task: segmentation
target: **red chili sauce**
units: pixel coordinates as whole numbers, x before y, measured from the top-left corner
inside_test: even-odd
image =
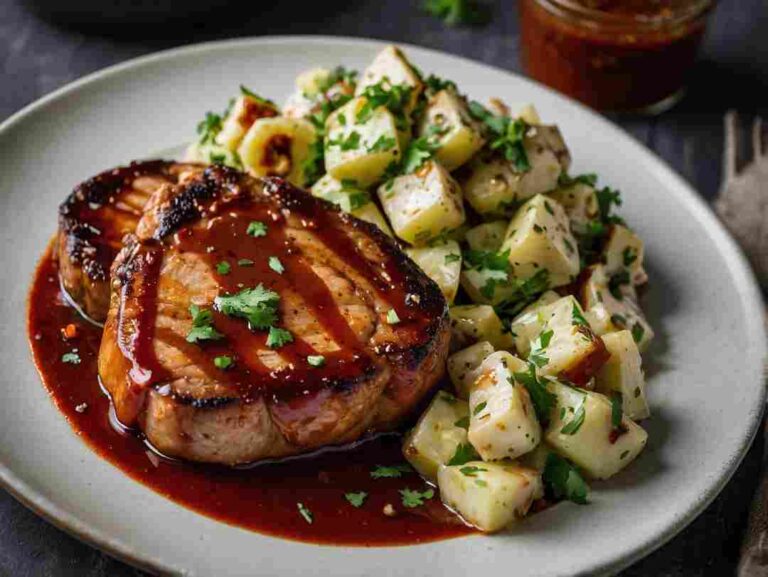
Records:
[[[110,402],[101,390],[97,376],[97,359],[102,329],[83,319],[65,300],[60,289],[57,262],[49,249],[39,265],[29,297],[28,331],[35,362],[45,387],[76,433],[96,452],[131,477],[170,499],[195,511],[224,522],[271,535],[316,543],[363,546],[416,544],[468,534],[471,530],[441,504],[436,494],[419,507],[405,508],[399,491],[407,488],[423,491],[429,488],[417,474],[405,471],[399,478],[373,478],[371,473],[378,465],[403,465],[399,435],[382,436],[346,450],[325,453],[281,463],[262,465],[248,469],[234,469],[177,462],[162,458],[150,450],[138,434],[119,432],[109,424]],[[355,507],[347,501],[344,494],[362,492],[369,494],[361,507]],[[299,502],[311,513],[311,523],[300,513]],[[387,504],[394,508],[394,515],[383,514]]]
[[[682,90],[688,70],[692,67],[705,29],[706,15],[713,2],[706,0],[520,0],[520,12],[522,63],[527,75],[599,110],[616,111],[649,111],[673,103]]]

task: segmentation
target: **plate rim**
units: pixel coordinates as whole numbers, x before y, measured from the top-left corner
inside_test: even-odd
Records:
[[[668,182],[674,185],[675,195],[699,221],[721,253],[728,258],[728,274],[739,289],[739,298],[747,310],[752,309],[751,326],[745,326],[745,334],[762,346],[763,356],[761,377],[763,382],[759,403],[749,409],[747,416],[752,423],[741,441],[740,449],[722,467],[717,482],[664,531],[642,542],[595,569],[598,574],[615,574],[646,556],[672,539],[701,514],[721,492],[745,457],[759,429],[766,400],[765,376],[768,353],[768,329],[763,321],[765,307],[758,283],[744,253],[719,220],[703,197],[658,155],[620,126],[580,103],[516,72],[474,60],[460,55],[415,44],[385,39],[329,35],[265,35],[192,43],[143,55],[97,70],[77,79],[30,103],[0,123],[0,139],[13,127],[62,98],[71,96],[93,84],[105,81],[134,69],[179,57],[242,46],[264,46],[284,44],[316,45],[346,43],[372,48],[393,44],[428,55],[452,58],[474,67],[513,77],[518,81],[532,85],[554,98],[576,107],[602,130],[607,128],[618,131],[632,144],[637,155],[648,163]],[[157,574],[175,574],[177,569],[160,560],[133,550],[129,544],[91,526],[79,516],[65,511],[50,499],[37,492],[0,461],[0,486],[26,507],[51,524],[90,546],[139,569]]]

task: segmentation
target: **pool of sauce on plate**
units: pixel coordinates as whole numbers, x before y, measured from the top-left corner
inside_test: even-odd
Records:
[[[82,318],[65,300],[59,285],[57,264],[50,248],[39,264],[29,296],[28,332],[35,363],[51,398],[67,419],[77,435],[102,457],[137,481],[179,504],[220,521],[269,535],[322,544],[369,546],[423,543],[467,534],[471,531],[442,505],[436,495],[423,506],[409,509],[402,505],[399,490],[407,488],[423,491],[427,486],[416,473],[405,473],[399,478],[373,479],[370,472],[378,465],[403,464],[399,436],[382,436],[347,450],[323,453],[313,457],[237,470],[177,462],[161,458],[149,449],[138,434],[120,432],[109,423],[110,405],[97,380],[97,358],[102,330]],[[368,497],[362,507],[354,508],[344,497],[345,493],[367,491]],[[61,359],[67,352],[76,354],[80,363],[66,363]],[[312,524],[299,513],[299,502],[312,513]],[[393,505],[395,516],[384,515],[385,505]]]

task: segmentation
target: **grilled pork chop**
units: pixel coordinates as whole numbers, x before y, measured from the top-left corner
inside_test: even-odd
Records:
[[[140,428],[154,447],[168,456],[231,465],[310,452],[325,445],[349,443],[367,431],[391,430],[409,416],[442,376],[449,338],[446,302],[437,286],[376,227],[348,215],[277,178],[258,180],[228,168],[212,167],[201,173],[186,175],[176,186],[162,187],[150,201],[133,237],[129,239],[113,265],[111,301],[99,357],[99,373],[121,424]],[[212,338],[197,339],[201,331]]]
[[[57,248],[62,286],[75,305],[90,318],[98,322],[103,322],[107,315],[109,304],[109,272],[111,264],[121,247],[124,235],[133,232],[148,198],[162,185],[175,183],[183,172],[197,168],[193,165],[161,161],[149,161],[136,163],[104,172],[78,185],[59,208],[59,227],[57,239]]]

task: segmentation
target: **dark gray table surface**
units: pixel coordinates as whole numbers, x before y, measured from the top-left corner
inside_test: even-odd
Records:
[[[370,37],[424,45],[518,71],[518,27],[515,0],[491,2],[493,20],[485,28],[448,28],[417,10],[419,2],[400,0],[328,0],[312,3],[274,2],[262,7],[260,2],[224,7],[228,0],[208,0],[222,6],[206,16],[171,20],[158,9],[142,22],[127,25],[119,7],[140,3],[123,0],[92,1],[109,18],[100,25],[83,23],[84,18],[53,19],[45,7],[71,8],[74,2],[63,0],[0,0],[0,121],[41,96],[89,72],[152,51],[205,40],[265,34],[319,34]],[[732,107],[747,116],[768,111],[768,2],[764,0],[722,0],[714,14],[702,54],[687,96],[675,109],[657,118],[620,118],[616,120],[687,179],[705,198],[711,199],[719,187],[723,112]],[[670,543],[621,574],[628,576],[721,576],[733,574],[750,503],[762,465],[763,440],[761,435],[724,491],[702,515]],[[143,574],[83,544],[36,517],[0,490],[0,576],[34,576],[121,577]],[[153,0],[145,3],[157,7],[172,6],[176,14],[190,10],[195,1]]]

